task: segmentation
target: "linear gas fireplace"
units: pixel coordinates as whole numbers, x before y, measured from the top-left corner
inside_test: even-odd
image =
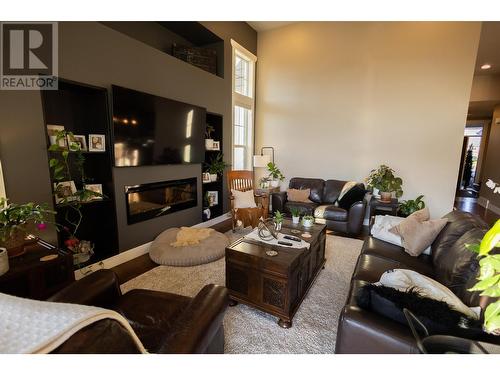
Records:
[[[131,186],[125,186],[127,213],[127,219],[128,225],[147,220],[174,212],[198,206],[197,205],[197,178],[185,179],[144,184]]]

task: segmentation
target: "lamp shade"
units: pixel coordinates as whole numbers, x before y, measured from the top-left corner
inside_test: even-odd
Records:
[[[267,167],[267,164],[271,162],[271,156],[269,155],[254,155],[253,160],[253,166],[259,168],[259,167],[262,168]]]

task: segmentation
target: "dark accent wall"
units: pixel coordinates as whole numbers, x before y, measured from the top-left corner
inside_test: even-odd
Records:
[[[108,88],[113,84],[205,107],[210,112],[219,113],[224,116],[224,152],[226,162],[231,163],[231,74],[226,74],[224,79],[203,71],[98,22],[61,22],[59,26],[59,74],[62,78]],[[0,152],[8,196],[14,201],[21,202],[33,200],[39,202],[51,202],[51,197],[40,94],[33,91],[0,91]],[[143,223],[127,226],[124,208],[124,185],[191,177],[201,178],[201,164],[188,166],[161,166],[134,168],[114,168],[114,180],[116,196],[120,250],[125,250],[151,240],[162,230],[172,226],[191,225],[201,221],[201,195],[199,199],[199,207],[163,216]],[[231,37],[255,54],[257,42],[256,32],[244,22],[203,22],[204,25],[224,40],[224,62],[229,72],[231,64]],[[55,232],[48,232],[43,235],[54,238]],[[227,211],[228,202],[224,201],[224,211]]]

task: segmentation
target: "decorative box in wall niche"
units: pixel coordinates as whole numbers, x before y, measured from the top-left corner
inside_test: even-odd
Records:
[[[188,63],[204,70],[213,74],[217,74],[217,51],[209,48],[193,47],[178,45],[174,43],[172,48],[172,52],[173,56],[182,60]]]

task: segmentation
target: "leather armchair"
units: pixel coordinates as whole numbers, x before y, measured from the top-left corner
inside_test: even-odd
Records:
[[[288,201],[286,192],[271,193],[271,202],[273,213],[277,211],[290,215],[290,209],[294,208],[298,209],[301,215],[310,215],[314,216],[317,222],[326,224],[328,229],[352,235],[356,235],[360,233],[364,219],[366,210],[367,202],[364,197],[354,203],[347,209],[342,208],[337,206],[336,203],[343,187],[347,181],[335,180],[328,180],[301,178],[291,178],[289,188],[300,189],[311,189],[309,199],[311,203],[295,202]],[[364,191],[364,185],[358,183],[360,190]]]
[[[225,287],[208,284],[193,298],[163,292],[135,289],[122,295],[116,275],[110,270],[99,270],[70,285],[51,297],[49,301],[92,305],[115,310],[126,318],[147,350],[152,353],[223,353],[224,344],[223,319],[228,303],[228,293]],[[105,319],[92,324],[76,333],[57,349],[53,353],[137,353],[137,349],[124,328],[116,321]]]

